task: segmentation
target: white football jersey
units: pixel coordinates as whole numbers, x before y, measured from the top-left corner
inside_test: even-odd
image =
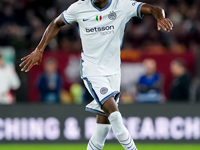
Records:
[[[70,24],[74,22],[77,22],[79,26],[79,31],[82,43],[83,51],[82,50],[81,69],[81,78],[93,76],[106,76],[115,74],[120,73],[120,66],[121,62],[120,57],[120,51],[124,34],[125,29],[127,24],[132,17],[137,17],[141,18],[140,10],[143,3],[132,0],[110,0],[106,7],[99,9],[93,2],[93,0],[87,0],[83,1],[79,0],[73,4],[66,10],[62,14],[63,19],[65,23]]]

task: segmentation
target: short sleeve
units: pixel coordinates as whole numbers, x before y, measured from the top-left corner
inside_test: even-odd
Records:
[[[62,12],[62,18],[63,20],[66,24],[70,24],[77,21],[76,17],[77,13],[77,6],[75,2],[73,5],[72,3],[71,7],[70,5],[68,9]]]
[[[130,18],[133,17],[137,17],[141,19],[142,19],[141,11],[141,7],[144,3],[145,5],[145,3],[134,1],[136,0],[123,0],[125,1],[124,4],[124,10],[126,10],[127,14]]]

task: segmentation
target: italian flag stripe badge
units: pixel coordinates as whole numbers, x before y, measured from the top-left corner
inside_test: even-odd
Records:
[[[103,20],[102,19],[102,16],[100,15],[101,16],[96,16],[96,20],[99,21]]]

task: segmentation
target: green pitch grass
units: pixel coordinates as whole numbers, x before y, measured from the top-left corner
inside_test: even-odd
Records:
[[[45,145],[41,144],[24,144],[26,145],[20,144],[0,144],[0,150],[86,150],[86,144],[51,144]],[[199,145],[191,144],[137,144],[137,146],[138,150],[200,150],[200,143]],[[123,150],[123,148],[118,144],[106,144],[106,145],[103,150]]]

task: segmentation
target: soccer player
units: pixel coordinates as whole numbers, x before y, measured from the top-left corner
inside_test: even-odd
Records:
[[[111,128],[119,142],[126,150],[137,150],[135,144],[128,131],[123,124],[122,117],[118,109],[118,105],[120,90],[120,50],[126,25],[132,17],[142,18],[143,15],[153,15],[157,21],[157,26],[158,30],[164,29],[169,32],[173,28],[173,24],[169,19],[165,18],[164,10],[158,7],[131,0],[79,0],[73,4],[53,21],[50,24],[47,28],[39,44],[31,54],[21,59],[23,61],[19,66],[23,66],[22,71],[28,72],[34,65],[39,65],[45,48],[48,44],[57,34],[60,28],[65,25],[77,22],[79,26],[79,31],[83,48],[81,56],[81,63],[80,68],[81,76],[88,90],[95,100],[86,106],[86,110],[97,114],[97,122],[96,129],[87,146],[87,150],[99,150],[103,149],[106,137]]]

